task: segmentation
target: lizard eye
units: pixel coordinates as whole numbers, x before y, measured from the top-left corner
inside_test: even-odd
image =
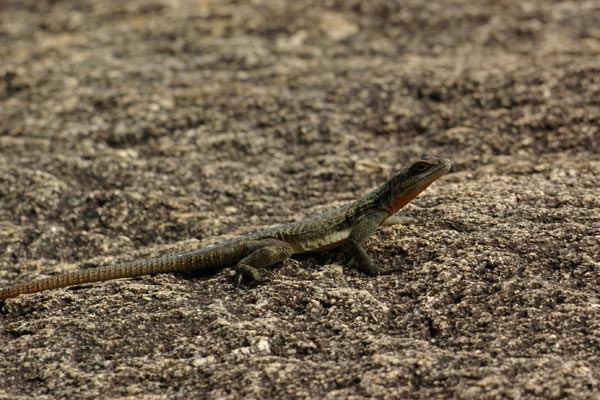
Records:
[[[431,164],[423,161],[419,161],[412,165],[411,169],[416,172],[424,172],[428,170],[430,168]]]

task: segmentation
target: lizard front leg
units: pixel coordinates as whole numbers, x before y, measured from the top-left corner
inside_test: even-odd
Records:
[[[253,243],[247,255],[236,264],[234,268],[239,273],[240,277],[251,283],[259,283],[264,282],[269,278],[263,268],[288,259],[293,253],[292,247],[286,242],[274,239],[262,239]]]
[[[372,236],[385,219],[388,214],[384,211],[374,212],[365,216],[359,221],[355,225],[346,242],[346,246],[352,257],[356,268],[370,275],[377,275],[390,272],[392,270],[385,269],[377,265],[371,258],[363,247],[363,243],[371,236]]]

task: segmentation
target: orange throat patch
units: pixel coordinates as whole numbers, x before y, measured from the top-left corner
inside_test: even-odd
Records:
[[[391,204],[392,214],[394,214],[402,208],[416,197],[423,191],[440,176],[435,176],[420,185],[415,187],[407,192],[403,195],[394,199]]]

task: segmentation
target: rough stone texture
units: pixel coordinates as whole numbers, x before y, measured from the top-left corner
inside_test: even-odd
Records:
[[[348,257],[342,250],[297,258],[274,270],[272,283],[251,289],[230,284],[227,271],[206,275],[163,275],[122,280],[24,296],[6,301],[0,312],[0,398],[78,399],[311,398],[493,399],[497,398],[600,399],[600,4],[596,1],[434,1],[408,0],[292,1],[72,1],[4,0],[0,7],[0,285],[32,280],[61,271],[188,250],[342,205],[385,180],[393,171],[425,154],[452,158],[456,170],[436,183],[409,206],[406,213],[423,221],[415,227],[384,227],[367,246],[380,263],[403,266],[401,273],[372,279],[348,268]]]

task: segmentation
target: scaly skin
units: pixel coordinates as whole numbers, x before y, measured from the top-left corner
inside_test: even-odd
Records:
[[[393,271],[392,269],[384,269],[374,263],[365,251],[363,244],[382,224],[411,223],[412,219],[393,215],[435,181],[451,169],[451,161],[439,158],[425,158],[399,172],[379,188],[348,205],[305,220],[278,226],[202,249],[160,258],[142,260],[65,273],[32,282],[0,289],[0,300],[20,295],[85,283],[161,273],[202,270],[234,266],[241,277],[251,282],[264,282],[267,278],[263,268],[285,260],[294,254],[324,250],[345,245],[352,256],[356,268],[370,275],[376,275]]]

